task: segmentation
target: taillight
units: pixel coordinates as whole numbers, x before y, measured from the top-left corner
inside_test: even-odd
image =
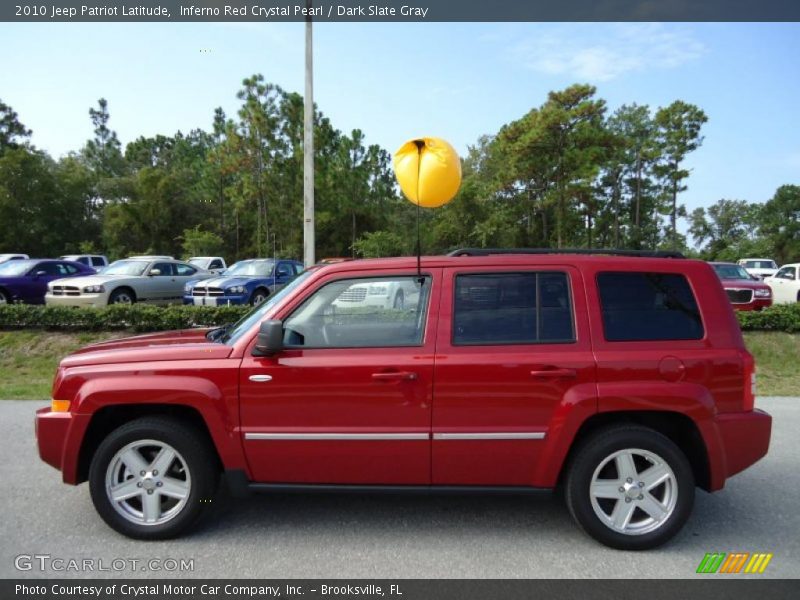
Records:
[[[743,411],[753,411],[756,393],[756,370],[753,356],[747,351],[742,354],[744,370],[744,377],[743,386],[744,390],[743,399]]]

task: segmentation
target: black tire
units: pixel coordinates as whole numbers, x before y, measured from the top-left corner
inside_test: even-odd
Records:
[[[258,288],[254,290],[249,301],[250,305],[255,306],[259,305],[269,297],[269,291],[263,288]]]
[[[643,550],[653,548],[665,543],[678,533],[688,519],[694,503],[695,483],[691,466],[685,454],[670,439],[654,430],[637,425],[616,425],[597,431],[583,441],[570,462],[565,483],[565,495],[568,508],[575,521],[587,534],[609,547],[625,550]],[[643,487],[648,462],[643,455],[633,452],[635,469],[642,478],[635,477],[625,490],[618,499],[602,498],[593,503],[590,489],[596,470],[615,453],[627,450],[645,451],[663,460],[675,476],[667,482],[652,488],[652,496],[646,491],[641,495],[626,499],[627,494],[639,494],[635,486]],[[618,531],[604,521],[596,511],[595,507],[610,518],[619,505],[620,512],[631,509],[629,525],[622,526],[629,532]],[[661,506],[674,504],[660,523],[639,507],[652,498],[656,498]],[[609,483],[617,480],[624,485],[627,481],[617,470],[617,459],[607,462],[606,471],[599,471],[598,476],[610,473]]]
[[[210,505],[218,487],[220,469],[218,459],[206,436],[195,428],[173,418],[165,417],[144,417],[128,423],[112,431],[101,443],[92,459],[89,474],[90,493],[96,510],[107,524],[121,534],[135,539],[156,540],[176,537],[194,524]],[[107,479],[119,462],[115,457],[124,448],[143,440],[154,441],[166,444],[177,452],[177,458],[183,460],[173,463],[173,468],[180,467],[185,463],[185,469],[179,470],[190,483],[188,494],[184,503],[165,522],[148,524],[133,521],[134,517],[127,518],[120,514],[126,510],[116,508],[120,503],[112,502],[106,485]],[[156,495],[161,506],[169,506],[171,499],[165,496]],[[134,504],[140,500],[128,499]],[[165,472],[161,477],[167,481]],[[148,475],[157,473],[150,471]]]
[[[0,304],[7,304],[10,302],[8,294],[4,290],[0,289]]]
[[[133,304],[137,302],[135,293],[132,289],[125,287],[121,287],[114,290],[110,295],[108,301],[108,305],[117,304]]]

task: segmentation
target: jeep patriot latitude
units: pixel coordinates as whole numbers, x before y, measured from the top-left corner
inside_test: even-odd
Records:
[[[51,407],[37,411],[36,426],[40,458],[61,471],[68,485],[87,481],[95,508],[110,526],[131,538],[158,539],[179,535],[207,509],[223,474],[233,493],[296,491],[390,491],[518,492],[562,487],[570,513],[584,531],[609,547],[646,550],[675,536],[691,513],[696,486],[711,492],[767,454],[772,417],[754,407],[755,371],[727,296],[711,265],[674,254],[597,251],[465,250],[437,257],[412,257],[344,262],[308,270],[237,323],[223,328],[152,334],[90,345],[61,360],[53,386]]]

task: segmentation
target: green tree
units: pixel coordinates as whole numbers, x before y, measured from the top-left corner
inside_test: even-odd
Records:
[[[688,189],[684,183],[689,175],[689,171],[680,167],[687,155],[698,148],[704,140],[700,133],[702,126],[708,119],[703,110],[691,104],[678,100],[665,107],[659,109],[655,116],[659,144],[662,151],[661,163],[656,165],[656,173],[663,178],[670,201],[669,209],[671,240],[674,246],[678,246],[677,221],[679,211],[677,200],[678,193]]]
[[[184,230],[182,237],[182,246],[184,258],[188,258],[194,256],[219,256],[224,250],[224,241],[220,236],[212,232],[201,230],[199,225],[194,228]]]
[[[772,198],[765,203],[760,213],[761,223],[761,232],[767,239],[774,253],[773,258],[780,264],[800,261],[800,185],[783,185],[777,190]]]
[[[0,99],[0,155],[7,149],[16,149],[20,145],[19,140],[29,138],[32,132],[28,129],[19,121],[17,113],[9,106],[4,103]]]

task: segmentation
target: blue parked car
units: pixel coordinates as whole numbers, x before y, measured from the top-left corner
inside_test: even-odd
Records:
[[[0,304],[15,303],[44,304],[44,298],[47,291],[47,284],[56,279],[90,275],[96,273],[95,269],[74,261],[47,259],[11,260],[0,265]]]
[[[205,305],[258,305],[287,283],[303,270],[303,264],[297,261],[278,259],[250,259],[237,262],[217,277],[203,280],[191,280],[185,284],[183,298],[184,304]]]

